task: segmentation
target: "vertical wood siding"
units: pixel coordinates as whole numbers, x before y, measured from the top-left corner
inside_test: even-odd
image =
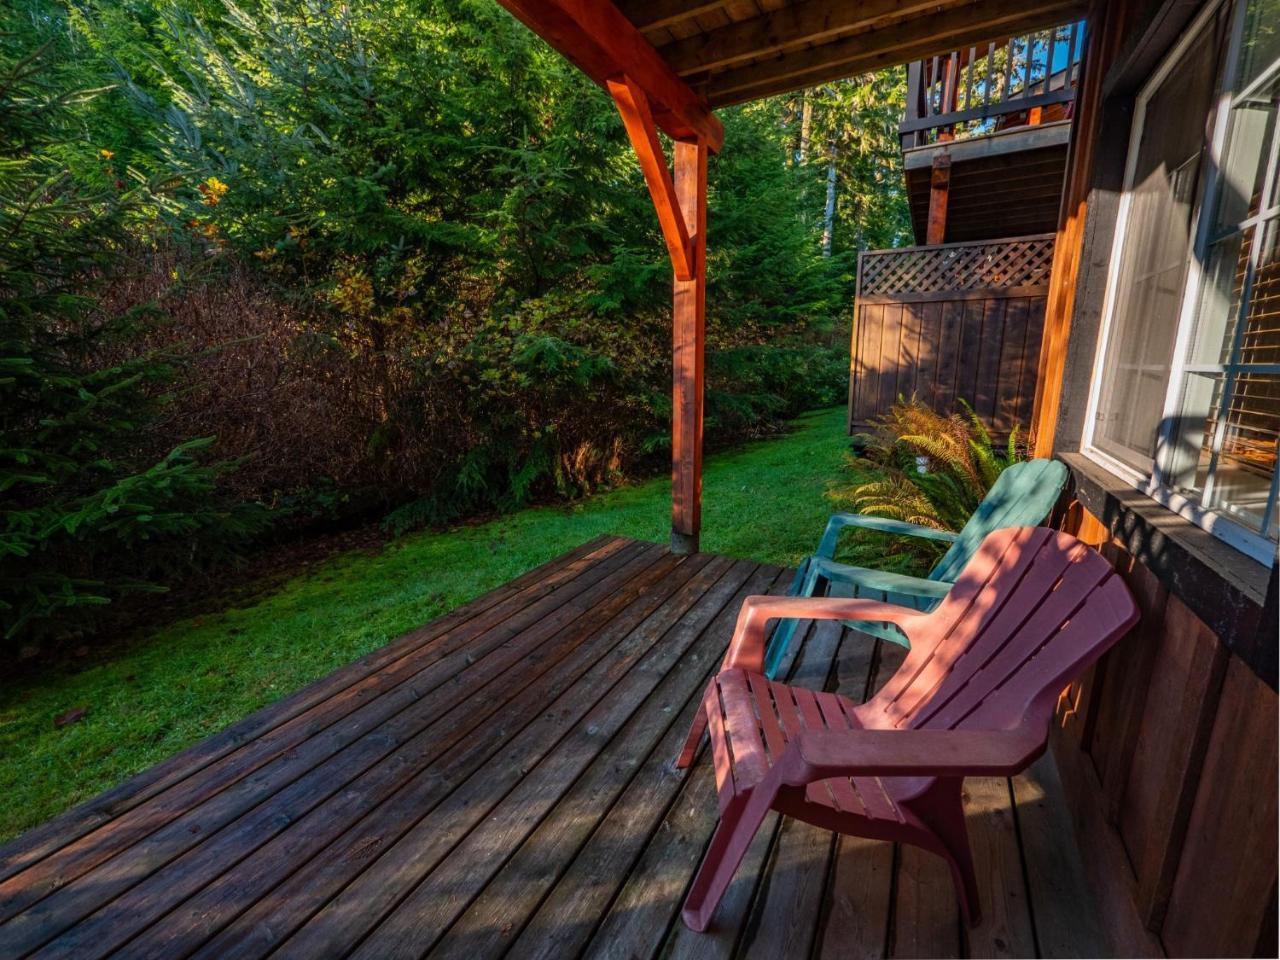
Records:
[[[942,414],[959,412],[966,402],[999,434],[1026,430],[1031,420],[1048,288],[1048,264],[1053,256],[1051,235],[985,243],[949,244],[865,253],[861,257],[852,333],[848,420],[850,433],[862,430],[900,398],[917,398]]]
[[[1273,955],[1277,862],[1277,694],[1174,594],[1162,587],[1150,570],[1109,538],[1103,525],[1077,505],[1062,527],[1097,545],[1127,581],[1143,612],[1143,622],[1083,679],[1062,693],[1053,743],[1087,864],[1106,864],[1096,876],[1115,950],[1127,955],[1212,956]]]

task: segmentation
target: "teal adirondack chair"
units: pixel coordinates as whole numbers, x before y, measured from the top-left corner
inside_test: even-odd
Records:
[[[1015,464],[1003,471],[961,531],[956,533],[879,517],[846,513],[832,515],[815,554],[799,565],[788,596],[814,597],[824,584],[842,586],[841,595],[885,602],[925,612],[932,610],[947,594],[986,536],[1003,528],[1040,525],[1058,500],[1068,475],[1067,467],[1059,461],[1037,459]],[[894,535],[905,535],[950,542],[950,548],[925,579],[838,563],[833,558],[840,532],[848,526]],[[765,662],[766,675],[773,680],[789,648],[798,620],[780,619],[768,644]],[[855,629],[907,647],[905,635],[893,624],[860,622]]]

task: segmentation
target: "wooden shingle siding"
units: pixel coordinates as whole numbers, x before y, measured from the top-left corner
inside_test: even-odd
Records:
[[[1277,780],[1276,694],[1237,658],[1229,666],[1192,812],[1162,934],[1170,953],[1180,956],[1259,955],[1275,937]]]

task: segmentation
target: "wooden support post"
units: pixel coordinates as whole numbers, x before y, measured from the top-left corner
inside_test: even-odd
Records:
[[[1081,269],[1088,198],[1092,182],[1094,157],[1101,130],[1101,108],[1103,80],[1127,38],[1135,15],[1136,4],[1110,4],[1097,0],[1091,4],[1086,48],[1081,65],[1082,74],[1077,94],[1042,337],[1030,433],[1030,448],[1035,457],[1052,457],[1065,373],[1065,365],[1077,282]]]
[[[699,548],[701,492],[705,329],[707,164],[710,145],[706,139],[676,140],[674,179],[667,167],[647,97],[641,89],[625,75],[608,79],[607,83],[639,161],[654,204],[673,267],[672,551],[677,554],[695,553]]]
[[[927,224],[926,244],[933,245],[945,242],[946,223],[951,161],[949,154],[939,154],[933,158],[931,174],[930,199]]]
[[[673,287],[673,356],[672,489],[673,493],[671,547],[673,554],[695,553],[699,548],[701,511],[705,320],[707,179],[708,147],[704,142],[677,142],[675,146],[675,186],[680,208],[691,242],[692,276],[685,281],[676,276]]]

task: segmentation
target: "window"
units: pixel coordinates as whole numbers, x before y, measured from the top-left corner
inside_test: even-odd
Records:
[[[1277,445],[1280,440],[1280,170],[1280,0],[1240,0],[1212,5],[1139,95],[1119,229],[1085,449],[1126,475],[1153,496],[1263,561],[1271,562],[1280,519],[1277,507]]]

